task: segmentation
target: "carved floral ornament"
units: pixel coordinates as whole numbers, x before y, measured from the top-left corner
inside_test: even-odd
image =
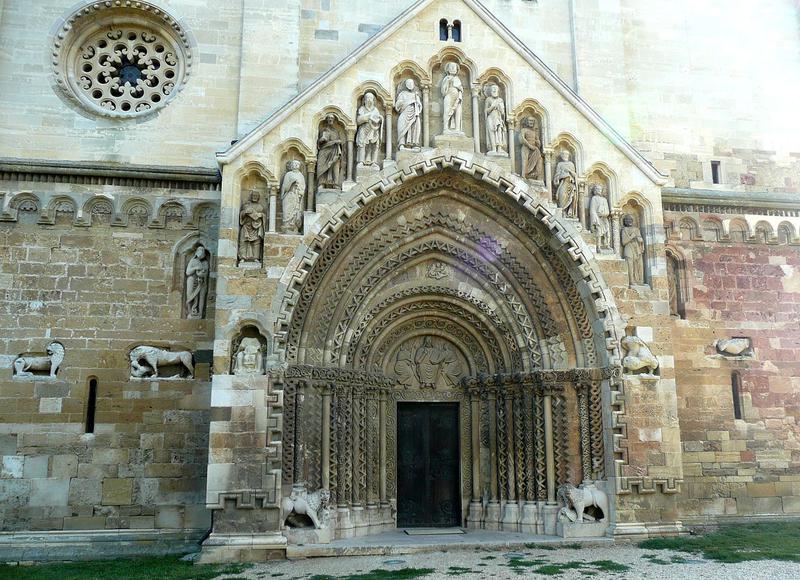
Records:
[[[141,116],[163,107],[183,86],[191,70],[192,51],[187,33],[175,19],[161,9],[146,2],[115,0],[89,4],[77,10],[64,20],[54,34],[52,61],[57,85],[67,97],[93,113],[113,117],[126,117]]]

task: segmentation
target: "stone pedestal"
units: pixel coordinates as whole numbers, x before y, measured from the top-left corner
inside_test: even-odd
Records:
[[[474,139],[462,133],[453,133],[434,136],[434,147],[441,149],[450,149],[462,151],[473,152],[475,151]]]
[[[500,503],[495,501],[489,503],[486,510],[485,529],[497,531],[500,530],[501,508]]]
[[[543,531],[545,535],[557,535],[557,519],[560,508],[557,504],[546,504],[542,510],[542,517],[544,525],[544,529]]]
[[[537,504],[531,501],[523,503],[520,521],[520,532],[524,533],[535,534],[540,533],[537,529],[537,525],[539,522]]]
[[[557,525],[557,531],[558,535],[565,539],[570,538],[590,538],[605,537],[609,525],[605,522],[585,522],[581,523],[566,521],[559,521]]]
[[[360,165],[360,164],[356,166],[355,173],[355,181],[358,183],[365,181],[369,181],[377,175],[381,170],[380,166],[376,165]]]
[[[469,505],[467,519],[467,527],[471,529],[480,529],[483,517],[483,505],[478,501],[471,501]]]
[[[509,501],[504,505],[500,524],[500,528],[502,531],[513,532],[519,532],[519,522],[520,510],[519,505],[515,502]]]
[[[278,532],[271,533],[233,534],[212,533],[203,543],[198,563],[207,564],[233,562],[261,562],[274,559],[285,559],[287,541],[285,537]]]
[[[331,529],[328,527],[320,529],[310,528],[287,528],[283,530],[282,534],[286,539],[288,543],[293,545],[306,544],[327,544],[331,542],[333,535]]]

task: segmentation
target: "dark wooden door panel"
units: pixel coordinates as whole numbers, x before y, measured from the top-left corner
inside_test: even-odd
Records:
[[[460,485],[458,405],[453,403],[398,403],[397,465],[398,469],[398,527],[436,526],[459,526],[461,505],[459,491]]]

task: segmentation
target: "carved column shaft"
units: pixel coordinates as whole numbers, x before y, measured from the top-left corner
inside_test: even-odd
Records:
[[[515,133],[513,125],[510,123],[507,124],[508,134],[508,152],[510,160],[511,170],[512,173],[516,172],[516,150]]]
[[[387,102],[385,112],[385,156],[384,163],[392,159],[393,155],[393,112],[393,105]]]
[[[496,398],[494,392],[490,392],[488,400],[489,412],[489,440],[490,462],[490,485],[491,501],[496,503],[499,499],[498,494],[497,453],[497,421]]]
[[[552,402],[552,396],[548,394],[544,396],[544,412],[545,434],[545,451],[546,469],[547,491],[547,503],[555,503],[555,463],[554,452],[553,429]]]
[[[505,417],[506,421],[505,440],[505,447],[506,455],[504,459],[507,467],[507,496],[508,500],[513,502],[517,499],[516,492],[516,475],[515,448],[514,402],[514,394],[509,392],[505,398]]]
[[[379,408],[379,459],[380,463],[379,494],[381,506],[388,506],[387,495],[387,470],[386,466],[387,454],[386,412],[387,406],[387,400],[386,402],[387,393],[383,390],[380,395]]]
[[[472,501],[476,502],[480,502],[480,424],[481,420],[480,405],[480,401],[476,392],[471,392],[471,432],[472,458]]]
[[[616,256],[621,256],[621,247],[620,228],[621,212],[617,210],[613,210],[611,213],[611,233],[614,252]]]
[[[274,234],[277,230],[277,204],[278,200],[277,191],[277,187],[273,186],[270,186],[269,191],[270,198],[269,213],[269,232]]]
[[[315,172],[316,165],[314,161],[309,161],[307,164],[307,173],[308,191],[306,199],[306,210],[311,212],[315,211],[315,204],[316,202],[315,197],[316,193]]]
[[[346,158],[342,161],[346,163],[346,181],[353,181],[354,139],[355,135],[348,131],[347,138],[347,149]]]
[[[553,200],[554,193],[552,189],[552,165],[553,149],[549,148],[544,148],[544,162],[545,160],[544,176],[545,186],[548,192],[549,197]]]
[[[471,91],[472,95],[472,125],[474,144],[475,152],[477,153],[481,152],[480,143],[479,103],[478,98],[480,87],[473,86]]]
[[[589,411],[588,385],[582,384],[577,385],[578,403],[579,432],[582,479],[586,480],[590,478],[592,469],[591,458],[590,430]]]
[[[423,147],[430,147],[430,84],[423,84],[422,87],[423,115]]]
[[[331,386],[325,386],[322,392],[322,420],[321,463],[321,487],[324,489],[330,489],[330,454],[331,432]]]

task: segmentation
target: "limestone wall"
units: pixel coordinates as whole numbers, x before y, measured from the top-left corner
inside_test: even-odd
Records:
[[[192,207],[219,192],[28,181],[3,181],[0,188],[17,193],[7,212],[0,216],[0,401],[0,531],[159,529],[208,529],[211,520],[204,503],[208,442],[211,334],[214,308],[213,285],[206,320],[182,319],[183,275],[173,270],[197,239],[215,239],[216,213],[205,213],[192,223]],[[144,344],[194,352],[195,379],[177,380],[130,379],[129,349]],[[14,358],[25,352],[42,352],[52,340],[64,345],[65,357],[55,379],[13,377]],[[86,433],[89,379],[98,381],[94,433]],[[170,211],[130,204],[133,193],[143,193],[153,205],[168,199]],[[132,207],[145,207],[145,215],[125,212]],[[68,553],[77,555],[87,548],[78,546]]]
[[[785,245],[786,240],[743,237],[734,226],[729,234],[713,232],[707,220],[705,229],[694,233],[687,227],[676,232],[670,244],[684,262],[689,291],[685,320],[675,319],[673,325],[685,483],[679,517],[689,523],[717,518],[772,514],[793,515],[800,513],[800,471],[800,429],[797,422],[800,417],[800,346],[797,341],[800,287],[800,253],[796,245]],[[753,353],[740,356],[723,356],[715,349],[714,342],[733,337],[751,338]],[[737,419],[732,384],[734,372],[739,375],[741,419]]]

